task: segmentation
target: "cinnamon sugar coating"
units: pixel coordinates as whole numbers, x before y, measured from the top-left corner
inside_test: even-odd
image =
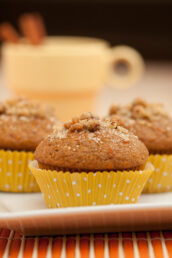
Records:
[[[148,156],[148,152],[144,144],[134,135],[126,129],[118,125],[118,120],[111,121],[108,119],[103,121],[89,113],[84,113],[79,118],[75,118],[68,122],[63,124],[61,128],[56,128],[54,132],[43,140],[36,149],[35,154],[35,158],[41,166],[41,167],[59,170],[80,171],[103,171],[131,169],[139,168],[145,164]]]
[[[36,102],[27,100],[23,98],[14,98],[16,99],[11,99],[0,103],[0,148],[2,149],[17,150],[21,150],[34,151],[36,147],[45,136],[52,132],[53,128],[57,121],[53,114],[52,110],[46,107],[41,106]]]
[[[142,99],[135,99],[130,105],[126,106],[121,106],[115,105],[111,106],[109,113],[112,120],[114,116],[118,116],[122,123],[124,127],[131,131],[138,136],[140,140],[144,142],[148,149],[150,153],[172,153],[172,119],[166,111],[163,105],[158,103],[149,103]]]

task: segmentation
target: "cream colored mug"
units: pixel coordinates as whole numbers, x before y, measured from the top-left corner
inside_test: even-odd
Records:
[[[14,44],[8,43],[4,44],[2,53],[3,55],[3,66],[7,84],[16,94],[25,95],[29,97],[38,99],[44,102],[50,102],[55,105],[60,118],[66,119],[74,115],[91,109],[94,96],[102,86],[107,85],[119,88],[124,89],[133,85],[141,78],[144,69],[144,65],[141,55],[135,50],[126,46],[118,46],[111,48],[107,42],[100,39],[76,37],[47,37],[43,45],[33,46],[24,41],[19,44]],[[123,64],[128,69],[122,76],[118,68]]]

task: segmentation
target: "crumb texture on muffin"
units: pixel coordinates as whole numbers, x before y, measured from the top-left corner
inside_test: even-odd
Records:
[[[135,99],[129,106],[112,105],[110,109],[109,114],[111,118],[118,116],[120,120],[122,125],[129,130],[130,130],[139,137],[140,140],[144,142],[148,149],[150,153],[172,153],[172,119],[165,109],[163,105],[159,103],[149,103],[142,99]]]
[[[74,118],[70,121],[65,123],[60,127],[56,128],[53,133],[43,140],[38,146],[35,152],[35,158],[44,168],[68,170],[71,171],[88,171],[119,170],[139,168],[146,163],[148,152],[145,146],[133,133],[118,125],[118,120],[114,121],[108,120],[110,119],[102,120],[90,113],[84,113],[79,117]]]
[[[56,121],[53,112],[50,108],[40,105],[39,103],[22,98],[13,98],[15,99],[10,99],[0,103],[0,149],[19,150],[29,150],[34,151],[36,147],[44,137],[52,131]]]

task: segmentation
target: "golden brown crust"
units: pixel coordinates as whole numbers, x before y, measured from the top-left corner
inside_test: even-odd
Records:
[[[149,104],[141,99],[135,99],[131,105],[127,106],[111,106],[110,113],[111,119],[113,119],[113,116],[119,116],[122,125],[129,130],[139,137],[140,140],[144,142],[148,149],[150,153],[172,153],[172,118],[168,115],[164,109],[163,105],[159,104]]]
[[[83,115],[79,118],[74,119],[68,123],[64,124],[63,128],[57,130],[52,134],[41,142],[36,149],[35,154],[35,158],[41,165],[71,171],[86,171],[119,170],[132,169],[144,165],[148,156],[148,152],[145,146],[137,137],[127,130],[117,124],[117,122],[105,121],[104,122],[97,118],[93,118],[92,115],[87,114],[87,116],[83,120]]]
[[[34,151],[36,147],[44,137],[48,135],[52,131],[55,124],[57,120],[56,119],[49,110],[45,109],[37,103],[33,102],[23,99],[14,99],[1,103],[0,104],[0,149],[21,150]]]
[[[58,171],[69,172],[69,168],[62,168],[55,166],[48,165],[40,163],[38,163],[38,167],[41,169],[50,170],[54,170]],[[81,172],[97,172],[98,170],[95,170],[96,171],[92,170],[93,171],[88,170],[85,169],[84,171],[81,169],[70,169],[70,173]],[[145,163],[144,165],[136,167],[134,168],[133,166],[132,171],[134,171],[143,170],[145,166]],[[125,169],[125,171],[130,171],[130,169]],[[98,171],[101,172],[105,171],[106,170],[100,170]],[[108,171],[107,169],[106,172],[107,171]]]
[[[165,154],[170,153],[168,154],[172,153],[172,119],[163,119],[160,121],[155,121],[144,123],[140,121],[135,122],[133,125],[128,125],[128,129],[138,136],[140,140],[144,142],[144,143],[147,147],[150,153]]]

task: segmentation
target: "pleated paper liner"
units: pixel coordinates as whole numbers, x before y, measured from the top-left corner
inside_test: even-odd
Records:
[[[144,193],[154,193],[167,192],[172,191],[172,155],[150,155],[148,161],[151,162],[154,167],[154,171],[146,184],[144,189]]]
[[[133,203],[137,202],[138,198],[140,195],[148,179],[152,173],[152,166],[149,164],[147,164],[147,169],[139,171],[135,171],[99,172],[94,173],[92,172],[84,173],[86,172],[72,172],[54,171],[42,169],[38,168],[38,165],[36,161],[30,163],[30,168],[44,196],[45,202],[48,208],[65,207],[80,206],[95,205],[114,204]]]
[[[33,160],[33,153],[29,152],[19,151],[10,151],[0,150],[0,191],[11,192],[36,192],[40,191],[35,179],[29,170],[28,163]]]

